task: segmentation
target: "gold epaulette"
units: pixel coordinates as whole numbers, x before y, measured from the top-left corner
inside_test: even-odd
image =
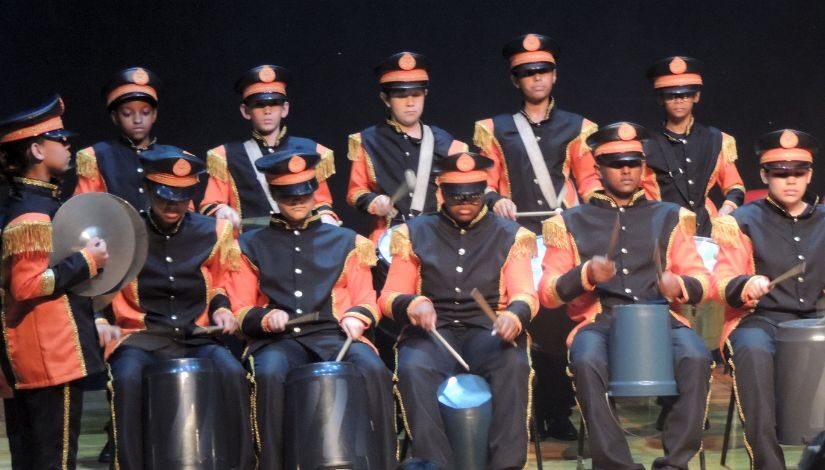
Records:
[[[316,171],[316,177],[319,182],[323,181],[336,173],[334,155],[332,150],[319,145],[317,145],[317,150],[321,155],[321,159],[315,169]]]
[[[542,234],[545,245],[563,249],[569,249],[568,233],[563,219],[561,215],[557,215],[544,221],[542,225]]]
[[[679,208],[679,228],[686,236],[693,237],[696,232],[696,214],[689,210],[684,208]]]
[[[488,119],[476,122],[474,128],[473,143],[483,151],[487,152],[491,151],[493,139],[495,138],[493,132],[493,124],[492,119]]]
[[[240,249],[234,238],[233,226],[227,220],[219,219],[217,222],[218,239],[215,246],[221,264],[225,266],[231,271],[236,272],[240,269],[241,255]]]
[[[723,133],[722,134],[722,147],[721,152],[727,163],[732,163],[737,160],[738,156],[735,138],[733,136]]]
[[[391,241],[390,248],[391,254],[394,258],[397,257],[401,260],[409,260],[412,253],[412,247],[406,226],[400,226],[398,229],[394,230],[391,236]]]
[[[88,147],[78,151],[76,157],[76,171],[78,176],[81,177],[93,180],[99,178],[99,171],[96,158],[96,155],[93,147]]]
[[[377,255],[375,246],[372,241],[362,236],[358,235],[356,238],[355,252],[359,263],[363,266],[375,266],[377,263]]]
[[[6,227],[2,234],[3,248],[3,260],[7,257],[23,253],[50,253],[53,251],[52,228],[51,222],[46,220],[24,220],[19,222],[13,222]]]
[[[532,257],[537,256],[537,244],[535,234],[531,231],[520,226],[515,236],[515,240],[513,246],[511,247],[510,254],[515,258],[524,257],[522,256]]]
[[[715,242],[721,246],[733,247],[737,246],[739,238],[739,226],[735,219],[729,215],[725,215],[711,218],[712,226],[712,237]]]
[[[228,173],[225,148],[224,145],[211,149],[207,152],[207,171],[210,176],[224,182],[228,181]]]
[[[583,118],[582,128],[581,133],[573,140],[579,140],[581,143],[579,156],[583,154],[587,151],[590,150],[586,143],[587,138],[596,132],[599,128],[597,124],[593,122]]]
[[[348,159],[351,161],[357,161],[360,159],[361,147],[362,142],[360,133],[359,133],[349,135],[348,142]]]

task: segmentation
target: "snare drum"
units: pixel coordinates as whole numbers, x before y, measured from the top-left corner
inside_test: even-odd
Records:
[[[378,261],[387,272],[392,262],[391,245],[391,240],[393,232],[401,225],[395,225],[397,226],[388,227],[384,232],[379,239],[377,247]]]
[[[712,272],[715,266],[717,256],[719,251],[719,247],[713,239],[706,237],[694,236],[694,240],[697,250],[701,257],[706,268]]]
[[[546,252],[546,247],[543,241],[543,237],[539,234],[536,238],[537,242],[537,256],[534,256],[531,260],[533,274],[534,286],[538,290],[540,281],[542,276],[542,262]]]

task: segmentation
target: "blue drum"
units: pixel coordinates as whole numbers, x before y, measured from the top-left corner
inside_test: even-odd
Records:
[[[777,437],[781,444],[792,445],[799,445],[810,442],[816,435],[825,430],[825,357],[825,325],[821,324],[819,319],[801,319],[780,323],[776,338],[775,372]]]
[[[477,375],[467,374],[461,374],[449,378],[439,386],[437,396],[442,419],[455,460],[454,468],[464,470],[483,470],[487,468],[487,453],[489,429],[492,419],[492,396],[490,388],[485,379]]]

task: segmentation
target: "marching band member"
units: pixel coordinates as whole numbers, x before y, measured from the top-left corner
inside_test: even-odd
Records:
[[[51,221],[60,206],[58,198],[58,181],[70,165],[69,138],[73,134],[63,128],[61,117],[64,109],[62,100],[56,95],[46,103],[0,121],[0,166],[13,191],[5,208],[2,234],[3,304],[2,320],[4,353],[0,359],[6,383],[3,392],[13,388],[13,398],[5,399],[5,419],[13,468],[30,469],[75,468],[83,397],[81,379],[103,372],[103,362],[98,347],[91,302],[66,290],[92,278],[105,266],[108,256],[105,241],[95,237],[88,241],[83,249],[57,262],[49,262],[54,244]]]
[[[318,152],[322,157],[315,173],[320,186],[315,193],[314,206],[324,222],[338,224],[338,218],[332,208],[333,200],[326,180],[336,172],[333,151],[309,139],[288,134],[283,122],[290,110],[290,102],[287,96],[287,86],[290,80],[290,72],[285,68],[275,65],[260,65],[249,70],[235,83],[235,91],[241,95],[240,113],[242,117],[250,122],[252,129],[251,138],[244,142],[227,143],[209,150],[207,154],[207,169],[209,177],[204,197],[199,207],[201,213],[231,221],[236,228],[240,228],[242,218],[255,218],[266,217],[280,209],[269,193],[264,175],[256,169],[255,162],[262,157],[281,151],[304,152]]]
[[[152,134],[152,128],[157,119],[158,93],[161,83],[158,77],[150,70],[139,67],[132,67],[118,72],[112,76],[103,88],[103,96],[112,121],[121,133],[117,140],[100,142],[77,152],[77,183],[75,194],[90,192],[107,192],[122,198],[128,202],[141,213],[145,212],[149,206],[143,183],[143,175],[144,171],[139,158],[142,152],[153,148],[157,140]]]
[[[493,162],[477,154],[458,153],[438,161],[438,184],[445,200],[439,212],[414,218],[392,233],[393,262],[379,301],[383,314],[404,325],[397,346],[397,387],[415,456],[433,461],[441,468],[453,468],[453,454],[445,432],[437,401],[437,389],[445,379],[460,372],[459,366],[428,333],[436,329],[467,361],[473,372],[484,377],[492,389],[493,415],[489,433],[490,469],[522,469],[527,460],[529,384],[532,377],[525,332],[538,307],[530,261],[536,250],[535,235],[514,222],[495,216],[483,203],[488,169]],[[494,322],[482,313],[469,294],[476,287],[499,314]]]
[[[647,200],[640,185],[645,161],[641,140],[647,138],[647,132],[636,124],[616,123],[602,128],[587,139],[587,145],[594,150],[604,189],[591,195],[590,203],[566,211],[544,222],[544,241],[547,246],[538,296],[545,307],[553,308],[567,302],[569,316],[579,324],[570,336],[570,367],[582,416],[587,426],[594,469],[628,469],[645,468],[633,461],[622,431],[612,414],[606,397],[608,378],[608,340],[612,326],[611,307],[622,304],[645,303],[696,304],[709,294],[710,277],[696,250],[693,240],[695,217],[693,213],[674,204]],[[655,459],[654,468],[686,468],[689,461],[701,448],[712,360],[700,337],[689,328],[687,320],[672,311],[671,327],[676,377],[680,395],[666,421],[662,437],[665,456]],[[608,253],[610,236],[618,215],[620,226],[616,253]],[[657,242],[662,254],[660,275],[653,259]]]
[[[213,362],[220,377],[221,396],[228,420],[220,430],[229,444],[232,468],[251,468],[253,464],[252,430],[249,419],[249,386],[243,366],[219,340],[197,332],[210,324],[222,327],[222,333],[233,333],[239,328],[224,287],[230,270],[238,268],[240,258],[231,223],[187,211],[201,175],[205,169],[203,162],[193,155],[172,146],[156,145],[139,156],[151,209],[145,215],[149,249],[146,261],[139,275],[113,299],[115,325],[124,332],[120,338],[107,344],[106,353],[111,372],[110,390],[114,428],[114,467],[125,469],[144,469],[142,372],[146,367],[166,359],[188,358],[208,358]]]
[[[754,469],[785,468],[782,450],[777,440],[774,359],[777,325],[783,321],[817,317],[825,286],[825,269],[821,263],[808,262],[804,273],[774,286],[769,281],[801,262],[814,259],[825,250],[825,212],[817,196],[807,190],[812,178],[813,155],[818,145],[810,134],[786,128],[761,136],[756,145],[762,181],[768,185],[768,197],[743,206],[729,216],[713,219],[713,237],[720,247],[714,272],[718,288],[717,295],[727,306],[721,346],[732,368],[737,401],[744,426],[746,447]]]
[[[401,52],[384,59],[375,69],[381,87],[380,98],[388,110],[388,117],[382,122],[349,136],[349,148],[348,157],[352,164],[346,202],[374,219],[370,238],[375,244],[388,226],[396,225],[411,217],[437,210],[437,200],[435,178],[432,169],[438,155],[446,155],[467,149],[466,144],[455,140],[449,133],[435,126],[425,125],[421,119],[429,87],[429,64],[426,57],[412,52]],[[414,171],[418,179],[415,187],[393,204],[390,197],[404,182],[405,169]]]
[[[240,272],[233,274],[230,295],[243,333],[249,340],[246,357],[254,379],[255,413],[261,468],[280,469],[284,466],[283,439],[290,430],[283,428],[285,397],[285,380],[290,370],[300,365],[333,359],[348,338],[355,340],[343,359],[353,363],[363,376],[367,396],[357,398],[366,400],[368,413],[375,428],[370,442],[381,454],[376,468],[393,468],[395,464],[395,435],[391,375],[363,333],[379,319],[370,269],[376,262],[375,246],[367,239],[348,229],[321,222],[319,213],[313,209],[314,194],[319,186],[315,170],[321,159],[319,154],[284,150],[264,157],[256,162],[257,169],[265,174],[273,197],[281,208],[280,214],[273,215],[269,226],[246,232],[238,239],[243,253]],[[286,325],[290,319],[318,311],[320,318],[310,324],[292,327]]]
[[[715,128],[703,125],[695,121],[693,109],[699,102],[702,91],[702,62],[689,57],[675,56],[659,60],[648,69],[647,76],[652,82],[657,94],[657,98],[665,113],[665,120],[661,128],[652,134],[645,146],[647,161],[643,183],[647,198],[675,203],[696,213],[697,219],[697,235],[707,237],[711,234],[710,218],[717,216],[717,209],[707,195],[717,184],[725,196],[725,201],[719,209],[718,214],[727,215],[743,203],[745,187],[735,164],[737,157],[736,143],[733,137]]]

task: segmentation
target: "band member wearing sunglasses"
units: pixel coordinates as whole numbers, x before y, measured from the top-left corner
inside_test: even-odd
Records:
[[[786,128],[761,136],[756,145],[762,181],[768,185],[768,197],[738,208],[731,216],[721,217],[713,220],[713,239],[721,246],[714,272],[718,287],[717,294],[727,307],[721,347],[732,367],[737,399],[744,423],[746,447],[755,469],[785,468],[783,453],[777,441],[774,360],[778,324],[785,321],[819,316],[817,306],[822,299],[825,286],[825,268],[822,263],[807,262],[805,272],[772,286],[771,281],[803,261],[814,261],[825,249],[825,212],[816,195],[807,191],[811,181],[813,156],[818,144],[810,134]]]
[[[544,222],[544,242],[547,247],[538,294],[542,304],[550,309],[567,302],[569,317],[579,324],[570,337],[570,367],[582,416],[587,427],[594,469],[641,469],[645,467],[634,462],[622,430],[613,415],[607,397],[608,371],[608,341],[613,324],[612,307],[619,305],[641,303],[668,303],[671,309],[671,328],[676,380],[680,394],[665,423],[662,439],[665,456],[656,459],[652,468],[687,468],[689,460],[700,450],[709,390],[712,359],[703,341],[674,310],[682,303],[697,304],[709,295],[710,277],[694,245],[695,215],[677,204],[647,200],[641,187],[644,159],[642,140],[647,138],[647,131],[636,124],[622,122],[605,126],[586,140],[594,152],[604,187],[592,196],[589,203],[566,211]],[[614,231],[617,235],[615,245],[611,241]]]
[[[578,204],[580,197],[586,201],[593,192],[601,187],[591,152],[585,145],[585,139],[597,129],[596,124],[579,115],[560,109],[552,95],[558,75],[557,64],[560,49],[552,38],[538,34],[528,34],[514,39],[505,45],[502,52],[509,64],[511,82],[521,95],[523,104],[516,114],[505,113],[475,123],[474,143],[481,149],[481,153],[494,161],[489,180],[490,191],[486,194],[486,201],[496,214],[514,220],[517,212],[547,211],[559,207],[572,207]],[[538,376],[536,410],[542,432],[556,439],[576,440],[577,432],[569,420],[574,400],[569,378],[565,374],[566,358],[565,337],[572,327],[563,315],[541,313],[531,327],[536,371]],[[538,235],[541,231],[541,222],[545,217],[523,217],[518,222]]]
[[[436,398],[439,385],[448,378],[465,371],[431,335],[435,329],[467,360],[470,372],[485,377],[492,390],[493,415],[489,433],[489,467],[497,469],[520,469],[526,464],[529,381],[532,377],[527,351],[527,326],[538,309],[530,262],[536,248],[535,234],[513,222],[493,215],[483,203],[488,168],[493,164],[489,159],[473,153],[460,153],[441,159],[438,164],[438,183],[445,200],[439,212],[414,218],[393,233],[392,248],[393,261],[379,303],[384,315],[391,317],[403,327],[397,347],[398,391],[415,456],[432,461],[442,468],[453,468],[455,464]],[[496,312],[495,322],[484,314],[471,295],[476,287]]]
[[[654,132],[645,146],[647,161],[644,183],[647,198],[673,202],[694,212],[697,216],[697,235],[706,237],[710,236],[711,228],[710,219],[717,215],[717,208],[707,195],[717,185],[726,198],[718,211],[720,215],[727,215],[743,203],[745,187],[735,164],[737,154],[735,138],[715,128],[698,123],[694,118],[694,108],[700,101],[703,83],[701,62],[689,57],[675,56],[659,60],[649,68],[647,74],[657,94],[657,100],[665,111],[665,120],[661,128]]]

